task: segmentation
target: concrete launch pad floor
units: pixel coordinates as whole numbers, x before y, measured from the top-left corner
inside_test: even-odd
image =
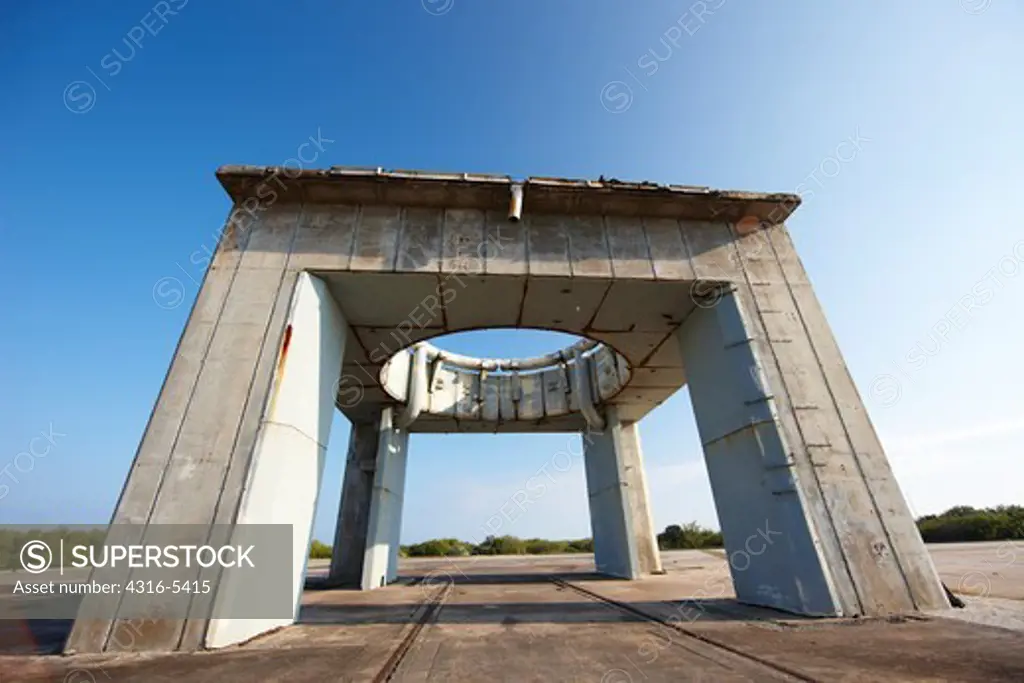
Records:
[[[313,563],[299,623],[240,646],[202,654],[51,656],[0,655],[0,681],[118,682],[205,681],[224,683],[257,681],[587,681],[617,683],[694,680],[719,681],[803,680],[830,681],[1024,681],[1024,543],[932,546],[933,557],[945,583],[968,601],[968,609],[941,614],[853,620],[814,620],[735,603],[726,565],[720,551],[683,551],[662,553],[667,574],[633,582],[605,579],[590,573],[592,556],[510,557],[404,560],[399,583],[374,592],[316,589],[325,564]],[[4,627],[0,636],[8,652],[16,638],[12,628]],[[51,637],[61,629],[50,624]]]

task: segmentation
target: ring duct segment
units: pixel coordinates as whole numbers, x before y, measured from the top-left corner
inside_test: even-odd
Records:
[[[632,371],[627,360],[606,344],[587,339],[583,339],[565,348],[548,354],[526,358],[478,358],[445,351],[427,342],[421,342],[395,354],[381,369],[381,385],[392,398],[404,404],[396,419],[396,426],[407,430],[421,415],[428,414],[497,424],[516,421],[534,422],[576,413],[581,414],[590,428],[600,431],[605,426],[602,405],[624,388],[631,378]]]

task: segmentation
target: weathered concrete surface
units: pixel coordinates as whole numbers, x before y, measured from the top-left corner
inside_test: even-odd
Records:
[[[310,320],[297,325],[294,293],[301,273],[289,263],[289,248],[299,222],[294,211],[269,209],[245,232],[232,225],[224,234],[181,339],[112,519],[113,523],[194,525],[195,538],[180,538],[181,545],[207,543],[211,525],[237,523],[247,483],[252,477],[258,438],[270,450],[325,443],[331,413],[318,403],[325,394],[333,399],[334,381],[324,382],[321,375],[332,376],[344,350],[344,336],[327,340],[321,355],[324,331],[319,316],[324,310],[313,304]],[[187,621],[166,621],[129,640],[110,637],[129,625],[117,620],[82,620],[68,641],[68,648],[81,652],[99,651],[126,641],[139,650],[193,649],[203,646],[208,622],[200,618]],[[98,571],[97,581],[125,583],[128,569]],[[282,424],[292,422],[302,430],[274,428],[274,410],[283,411]],[[118,595],[89,598],[105,602],[110,613],[117,613]],[[287,359],[290,343],[307,347],[302,359]],[[276,405],[277,391],[290,382],[289,396]],[[218,580],[208,569],[190,578]],[[345,327],[335,307],[331,324]],[[298,528],[295,533],[300,540],[309,530]],[[319,284],[320,294],[330,300],[330,294]],[[294,381],[287,380],[286,373],[299,373]],[[302,494],[315,499],[315,489]],[[122,543],[146,542],[125,538]]]
[[[593,560],[588,555],[403,560],[402,576],[426,578],[422,585],[399,583],[377,591],[306,591],[299,623],[239,647],[201,654],[117,654],[65,657],[0,657],[0,668],[6,679],[29,682],[80,680],[216,682],[270,681],[371,680],[384,666],[411,629],[423,600],[451,577],[455,590],[414,640],[391,681],[531,681],[570,680],[604,682],[703,680],[794,680],[772,665],[797,673],[807,681],[1018,681],[1024,677],[1024,652],[1020,647],[1020,633],[940,619],[808,619],[733,603],[725,561],[718,552],[674,551],[663,553],[667,574],[642,582],[602,580],[588,572]],[[687,630],[767,662],[766,666],[562,589],[545,579],[555,573],[573,583],[670,620],[674,615]],[[968,558],[995,552],[997,544],[972,550],[932,546],[940,573],[985,567]],[[691,602],[679,601],[703,589],[708,597]],[[1005,573],[1009,583],[1021,568],[1012,564]],[[327,572],[327,563],[315,563],[311,573]],[[1015,587],[994,581],[992,589],[998,592]]]
[[[393,427],[394,411],[391,407],[377,410],[375,422],[354,425],[351,433],[334,544],[338,551],[332,558],[325,584],[334,587],[357,587],[367,590],[378,588],[396,578],[409,434]]]
[[[728,285],[714,291],[679,331],[695,412],[727,547],[750,560],[750,568],[733,574],[741,599],[809,614],[874,615],[946,607],[947,601],[909,510],[783,225],[744,233],[736,226],[709,226],[699,234],[701,259],[708,273],[731,274]]]
[[[636,539],[639,569],[642,574],[660,573],[662,569],[661,560],[647,483],[638,422],[622,425],[621,445],[623,452],[628,508],[628,513],[634,520],[633,529]]]
[[[335,347],[344,353],[335,401],[354,424],[381,422],[369,509],[365,504],[365,476],[352,472],[353,503],[343,507],[342,537],[365,540],[360,584],[380,585],[395,575],[407,431],[581,431],[573,396],[547,390],[544,375],[522,376],[518,387],[498,387],[497,415],[511,402],[515,421],[485,421],[481,392],[452,376],[429,401],[440,409],[398,432],[382,425],[401,401],[381,388],[380,369],[393,353],[422,338],[487,325],[557,329],[602,341],[628,362],[633,372],[624,380],[617,359],[595,383],[615,426],[591,445],[587,469],[600,567],[633,578],[656,565],[637,441],[628,428],[683,385],[687,372],[729,551],[750,561],[733,576],[742,599],[811,614],[873,615],[944,607],[945,597],[865,410],[782,223],[799,201],[796,196],[712,191],[706,188],[534,178],[527,181],[522,221],[511,223],[502,215],[511,181],[499,177],[339,169],[301,173],[267,200],[265,169],[231,167],[218,173],[236,205],[196,303],[115,513],[114,522],[199,524],[193,543],[205,541],[209,524],[238,522],[259,444],[289,438],[267,418],[288,340],[287,328],[296,282],[312,274],[326,282],[345,330]],[[163,622],[132,641],[138,650],[195,649],[206,641],[206,620]],[[68,646],[81,652],[107,649],[118,621],[80,623]],[[318,478],[321,441],[313,437],[316,452],[299,469],[305,500],[290,519],[303,539],[312,482]],[[334,387],[331,368],[321,360],[304,383]],[[333,578],[354,573],[345,553]],[[282,492],[251,508],[280,504],[291,494]],[[123,583],[126,575],[100,578]]]
[[[378,411],[373,422],[353,424],[351,429],[346,461],[337,523],[333,546],[336,550],[331,559],[328,581],[331,585],[352,587],[361,585],[366,546],[371,501],[376,470],[380,415]]]
[[[783,218],[788,212],[768,203],[776,196],[745,193],[707,193],[684,187],[656,195],[628,184],[609,183],[559,185],[539,179],[527,188],[528,204],[521,222],[510,223],[504,213],[508,183],[492,179],[428,180],[424,174],[374,174],[375,192],[366,192],[361,175],[332,171],[316,177],[303,174],[291,183],[295,191],[274,204],[276,209],[294,211],[299,226],[287,248],[290,264],[318,273],[328,281],[352,329],[344,373],[353,401],[342,391],[337,404],[353,422],[366,422],[377,404],[398,402],[381,388],[380,369],[394,353],[417,341],[451,332],[491,326],[533,327],[559,330],[604,341],[617,350],[637,373],[622,392],[613,383],[599,382],[602,394],[619,407],[623,420],[636,422],[680,388],[685,380],[672,335],[692,307],[690,292],[695,277],[686,235],[697,222],[718,216],[722,227],[732,214]],[[411,431],[581,431],[580,415],[563,412],[562,398],[530,379],[512,419],[488,420],[472,400],[462,401],[469,411],[458,411],[459,401],[438,396],[439,408],[453,414],[427,415],[410,427]],[[245,170],[227,169],[219,175],[239,204],[254,201],[260,186]],[[602,185],[623,192],[621,196],[599,189]],[[636,214],[620,215],[627,206]]]
[[[841,615],[843,608],[836,599],[826,559],[821,554],[816,528],[808,514],[789,467],[792,458],[776,426],[772,406],[760,376],[759,362],[748,342],[748,333],[732,295],[712,306],[696,310],[680,332],[682,355],[688,368],[692,402],[726,549],[734,558],[732,580],[739,599],[804,614]]]
[[[611,406],[606,413],[606,426],[603,432],[587,432],[582,436],[592,533],[597,571],[615,576],[632,579],[661,570],[656,536],[648,500],[638,428],[635,423],[622,424],[615,408]]]
[[[249,475],[237,520],[238,524],[289,524],[292,528],[291,571],[294,614],[276,619],[215,619],[210,621],[204,645],[213,648],[241,642],[261,633],[292,623],[297,614],[304,584],[312,532],[334,409],[335,385],[344,352],[346,324],[324,283],[302,272],[299,277],[285,332],[285,336],[271,394],[262,420]],[[218,588],[219,614],[230,614],[232,610],[225,597],[231,594],[231,587],[221,580]]]
[[[361,587],[366,590],[382,587],[397,577],[400,534],[408,453],[409,433],[394,426],[394,408],[384,408],[379,422],[375,477],[370,500],[369,516],[361,581]]]

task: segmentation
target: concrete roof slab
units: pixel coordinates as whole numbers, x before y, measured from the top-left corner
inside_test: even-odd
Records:
[[[660,282],[648,280],[614,280],[592,324],[592,329],[608,331],[666,332],[679,326],[695,305],[690,295],[690,282]]]
[[[520,325],[528,327],[562,330],[579,334],[584,334],[590,322],[596,314],[610,284],[611,280],[531,277],[528,281]]]
[[[508,276],[488,276],[484,277],[471,275],[448,279],[444,284],[445,293],[444,297],[447,322],[452,329],[471,329],[513,325],[518,321],[524,298],[526,283],[526,277]]]
[[[274,189],[274,215],[300,216],[295,240],[290,229],[272,233],[277,241],[241,256],[251,262],[295,258],[291,270],[307,269],[326,281],[349,326],[343,374],[357,376],[363,399],[355,406],[340,406],[352,420],[370,419],[381,403],[395,403],[379,386],[379,363],[415,341],[459,330],[498,327],[529,327],[577,333],[606,343],[627,359],[635,372],[613,399],[625,420],[639,419],[685,383],[676,331],[694,307],[690,290],[695,277],[712,279],[734,270],[736,232],[728,224],[782,223],[801,202],[797,195],[717,190],[706,187],[623,181],[603,177],[593,180],[535,177],[517,181],[507,176],[338,166],[323,170],[227,165],[217,171],[218,178],[237,205],[254,197],[266,204],[267,189]],[[419,418],[412,431],[578,431],[586,426],[577,411],[539,423]],[[508,215],[513,185],[522,185],[522,221]],[[473,418],[479,412],[456,396],[453,413]],[[531,404],[524,415],[544,414]]]

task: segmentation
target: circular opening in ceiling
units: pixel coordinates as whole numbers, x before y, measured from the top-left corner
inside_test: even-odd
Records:
[[[587,341],[587,337],[558,331],[526,328],[488,328],[462,331],[440,335],[432,338],[427,342],[436,348],[449,354],[482,359],[487,358],[523,359],[544,356],[559,350],[568,348],[577,343]]]
[[[546,330],[514,328],[493,328],[452,333],[419,342],[393,355],[382,368],[380,378],[382,387],[394,400],[416,405],[418,394],[426,412],[451,414],[485,420],[507,420],[509,411],[499,407],[503,401],[515,403],[515,419],[540,419],[579,411],[584,407],[606,401],[623,389],[633,373],[628,361],[608,345],[585,337]],[[419,376],[422,390],[413,389]]]

